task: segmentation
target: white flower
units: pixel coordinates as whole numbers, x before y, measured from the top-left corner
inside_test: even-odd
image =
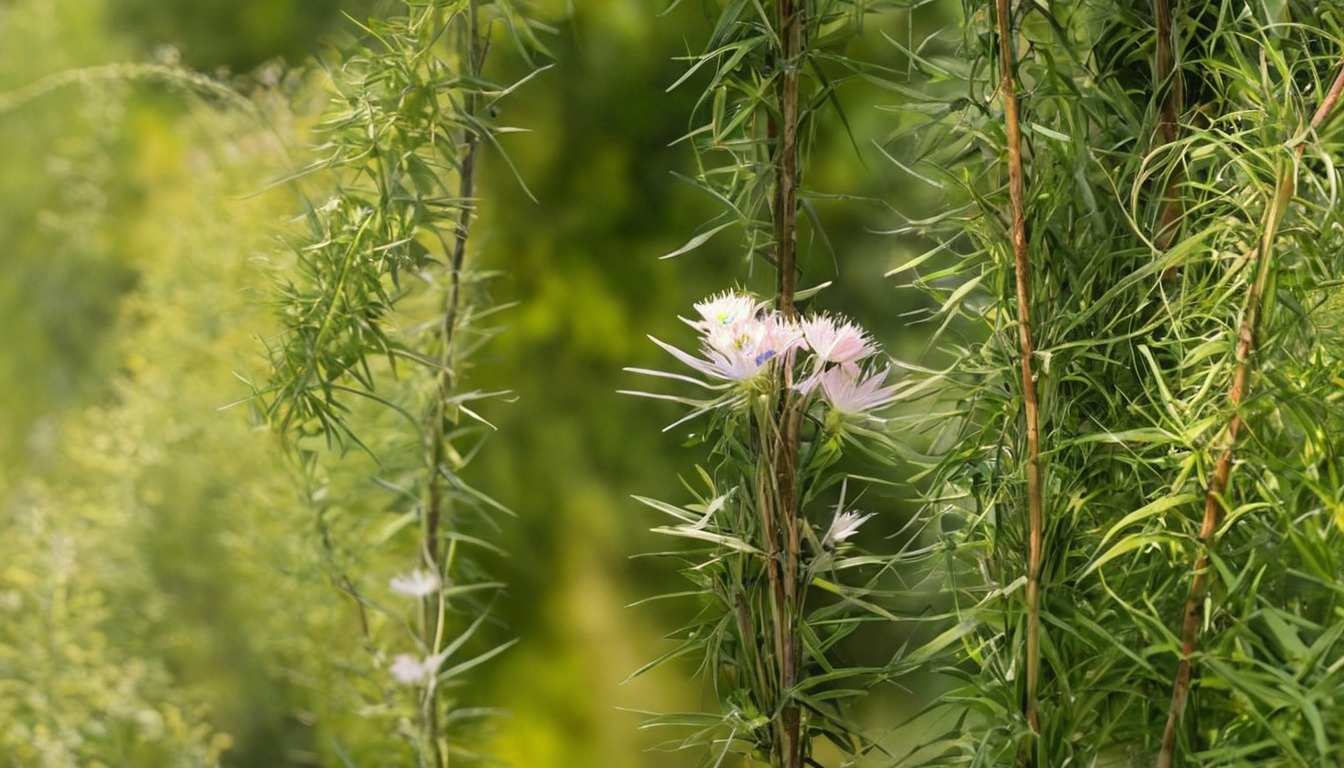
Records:
[[[757,311],[765,305],[750,295],[728,291],[693,305],[703,320],[690,323],[695,327],[705,331],[715,328],[727,327],[755,317]]]
[[[441,585],[438,577],[421,569],[417,569],[408,574],[395,576],[390,581],[390,586],[393,591],[403,595],[419,598],[430,595],[438,591]]]
[[[815,354],[819,364],[826,363],[846,365],[855,363],[867,357],[876,351],[876,346],[861,328],[850,322],[838,322],[829,316],[821,315],[802,320],[801,331],[808,346]]]
[[[409,654],[398,654],[389,670],[390,673],[397,682],[407,685],[426,685],[434,675],[445,658],[447,654],[437,654],[421,659]]]
[[[897,385],[882,386],[889,372],[889,367],[868,377],[856,365],[842,365],[829,368],[800,385],[805,394],[818,384],[835,412],[845,416],[864,417],[871,411],[886,406],[896,399]]]
[[[837,510],[837,514],[823,539],[823,545],[831,545],[844,540],[855,534],[860,526],[867,520],[875,515],[875,513],[861,514],[857,511],[841,512]]]

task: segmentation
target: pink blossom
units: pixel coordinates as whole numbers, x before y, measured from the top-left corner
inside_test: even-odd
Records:
[[[804,383],[809,391],[818,384],[834,411],[842,415],[856,417],[866,416],[869,412],[887,405],[896,399],[897,385],[883,386],[890,368],[883,369],[880,373],[865,376],[858,366],[842,365],[829,368],[813,377]]]
[[[652,337],[653,341],[686,365],[709,377],[734,382],[748,381],[760,374],[771,360],[788,355],[801,341],[801,333],[796,326],[773,315],[760,319],[753,315],[726,325],[707,326],[703,337],[701,351],[704,357],[698,358]]]
[[[860,327],[848,321],[839,322],[834,318],[824,315],[803,319],[801,329],[804,338],[817,357],[818,364],[827,363],[846,365],[855,363],[871,355],[877,349],[872,341]]]

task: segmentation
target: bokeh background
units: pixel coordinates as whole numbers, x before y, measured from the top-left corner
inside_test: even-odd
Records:
[[[331,556],[276,441],[243,401],[267,372],[264,340],[278,330],[267,300],[305,190],[281,180],[314,158],[314,125],[326,101],[323,63],[358,31],[348,18],[396,12],[400,4],[370,0],[0,0],[0,629],[0,766],[161,765],[302,766],[402,764],[395,734],[369,732],[366,705],[378,685],[351,603],[328,582]],[[685,501],[678,479],[703,458],[679,430],[660,431],[681,414],[676,405],[616,394],[651,383],[622,370],[670,364],[645,335],[687,342],[677,317],[706,295],[739,284],[767,291],[771,275],[745,261],[731,232],[680,258],[663,260],[716,212],[714,200],[673,174],[694,172],[686,134],[700,81],[667,92],[708,37],[713,3],[685,0],[670,10],[643,0],[543,0],[535,7],[554,66],[504,104],[500,122],[529,129],[504,144],[537,199],[529,200],[498,156],[485,159],[477,264],[505,273],[493,289],[499,302],[517,302],[471,372],[474,387],[513,390],[517,399],[485,406],[498,431],[472,466],[472,481],[515,511],[498,536],[509,556],[490,566],[509,587],[493,632],[518,644],[482,669],[464,699],[508,710],[478,747],[518,766],[567,768],[695,765],[697,756],[650,749],[668,736],[640,730],[641,712],[695,709],[705,693],[692,665],[670,666],[627,683],[629,674],[671,647],[665,638],[696,606],[636,600],[680,588],[676,561],[637,555],[669,548],[646,530],[661,522],[631,494]],[[825,232],[805,231],[803,286],[831,281],[814,306],[844,312],[868,327],[897,357],[928,362],[925,298],[883,275],[926,246],[885,233],[938,201],[882,156],[902,119],[887,109],[900,95],[855,77],[839,88],[854,140],[833,115],[823,119],[806,180]],[[955,25],[955,10],[938,3],[872,17],[847,53],[900,75],[909,65],[897,45]],[[880,550],[911,514],[915,494],[898,470],[856,465],[895,484],[867,490],[863,507],[883,513],[859,543]],[[929,697],[929,679],[908,679],[875,691],[861,714],[877,734],[890,732]],[[843,653],[879,660],[894,653],[910,628],[894,626],[859,633]],[[185,85],[142,64],[189,67],[231,85],[244,100]],[[500,45],[489,64],[498,81],[520,78],[527,65]],[[336,550],[357,560],[367,525],[335,525]],[[367,522],[384,513],[375,492],[344,503],[342,514]],[[356,456],[332,466],[353,487],[369,485],[370,467]],[[932,601],[915,589],[906,610],[916,615]]]

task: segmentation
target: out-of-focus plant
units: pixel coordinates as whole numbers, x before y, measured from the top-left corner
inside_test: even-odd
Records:
[[[4,503],[4,564],[0,574],[0,767],[141,764],[202,768],[216,765],[234,740],[214,727],[206,698],[177,681],[161,657],[139,650],[146,639],[124,629],[132,596],[142,619],[160,625],[171,606],[154,588],[153,575],[135,550],[136,506],[123,497],[114,506],[85,487],[60,488],[35,478],[23,483]],[[111,484],[87,460],[82,482]]]
[[[354,50],[332,71],[336,95],[322,126],[324,157],[308,173],[337,185],[328,200],[310,207],[307,234],[295,247],[294,275],[280,285],[278,311],[286,329],[270,344],[274,371],[264,394],[267,415],[295,457],[329,551],[334,584],[355,601],[371,654],[387,673],[373,695],[370,711],[389,715],[389,733],[400,732],[412,743],[419,765],[439,767],[471,752],[464,730],[487,711],[461,704],[449,695],[472,669],[511,645],[493,641],[484,629],[500,585],[488,576],[482,562],[494,549],[485,536],[505,508],[464,480],[464,471],[491,427],[474,409],[479,401],[499,395],[465,388],[470,355],[491,337],[488,275],[471,268],[472,224],[478,203],[476,170],[483,147],[498,148],[500,135],[512,130],[491,121],[496,104],[516,87],[495,85],[484,76],[486,58],[496,38],[513,39],[524,54],[539,47],[529,21],[505,1],[407,2],[405,17],[371,21],[364,28],[370,46]],[[417,608],[411,613],[377,598],[343,553],[369,544],[340,541],[332,518],[353,513],[349,500],[330,497],[330,465],[322,445],[361,448],[379,463],[374,482],[386,489],[389,516],[375,538],[408,554],[403,573],[383,575],[388,589]],[[389,627],[407,629],[385,640]]]
[[[225,86],[153,65],[171,82],[191,85],[178,100],[156,100],[107,68],[67,69],[0,95],[0,117],[16,140],[3,154],[12,175],[0,194],[11,217],[29,206],[40,212],[27,227],[0,223],[11,253],[3,291],[22,290],[3,306],[16,343],[6,351],[6,364],[23,367],[26,386],[53,390],[35,402],[4,381],[0,401],[26,454],[0,471],[0,766],[149,765],[204,767],[258,759],[293,760],[305,735],[288,715],[314,708],[296,703],[279,679],[295,668],[281,646],[310,636],[280,612],[322,620],[322,609],[305,611],[301,590],[267,591],[278,563],[299,571],[299,559],[271,554],[295,542],[305,526],[277,526],[252,514],[242,497],[286,485],[280,473],[267,474],[270,456],[238,447],[255,443],[248,425],[215,410],[238,393],[228,373],[235,354],[254,353],[249,307],[237,287],[251,270],[236,252],[264,240],[265,195],[240,203],[231,173],[248,174],[251,185],[283,155],[274,130],[258,130],[256,107],[232,91],[228,101],[195,98],[221,96]],[[7,10],[5,40],[23,40],[62,64],[65,23],[87,7],[24,3]],[[54,347],[61,359],[14,351],[23,338]],[[110,55],[97,43],[79,52],[92,58]],[[25,17],[31,12],[58,20],[51,28]],[[256,631],[261,614],[274,634]]]
[[[1236,765],[1274,760],[1306,765],[1334,763],[1343,721],[1330,693],[1344,664],[1337,564],[1344,548],[1336,517],[1344,490],[1334,461],[1340,449],[1337,359],[1320,309],[1338,286],[1337,135],[1332,116],[1344,41],[1334,15],[1313,16],[1296,4],[1248,6],[1236,15],[1217,4],[1087,5],[1042,6],[1000,2],[968,5],[962,62],[930,51],[917,60],[931,97],[905,107],[933,119],[893,138],[893,150],[907,156],[903,171],[947,194],[946,212],[907,229],[933,240],[931,251],[898,270],[938,299],[944,347],[959,357],[953,372],[929,381],[935,417],[919,420],[943,458],[930,468],[930,508],[946,533],[964,641],[946,670],[963,684],[933,708],[957,707],[956,728],[921,751],[922,765],[1076,764]],[[971,88],[940,100],[932,94],[957,81]]]

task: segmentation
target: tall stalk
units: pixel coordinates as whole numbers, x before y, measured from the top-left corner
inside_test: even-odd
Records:
[[[451,254],[445,267],[449,285],[445,295],[439,332],[441,346],[432,401],[426,410],[425,513],[423,517],[423,551],[427,564],[443,585],[457,581],[454,564],[457,549],[453,542],[441,547],[443,520],[451,514],[445,484],[454,471],[449,462],[450,437],[456,418],[452,403],[458,392],[457,372],[460,349],[457,338],[457,324],[462,308],[463,271],[475,208],[475,167],[481,136],[471,125],[477,121],[481,94],[469,88],[462,96],[462,128],[457,131],[458,159],[457,197],[462,206],[453,230],[451,242],[443,242],[444,251]],[[449,760],[444,737],[439,685],[432,684],[426,688],[421,707],[421,757],[423,768],[445,768]],[[481,35],[479,0],[465,0],[466,24],[459,28],[455,48],[464,77],[480,82],[490,41]],[[422,597],[421,644],[437,653],[443,648],[446,633],[444,603],[438,593]]]
[[[725,207],[707,229],[669,256],[690,252],[719,231],[738,225],[753,274],[758,259],[771,265],[771,312],[747,292],[731,291],[696,304],[704,361],[658,342],[685,363],[708,375],[720,396],[699,404],[691,416],[710,419],[706,434],[716,465],[703,476],[712,489],[696,508],[739,507],[737,514],[690,518],[666,504],[645,502],[676,517],[681,524],[658,531],[714,544],[691,579],[720,617],[688,629],[687,650],[702,649],[708,670],[730,670],[714,680],[722,707],[717,732],[709,729],[686,744],[707,745],[721,757],[736,749],[781,768],[815,765],[812,745],[821,735],[856,756],[872,746],[838,704],[818,695],[842,678],[872,673],[841,667],[825,657],[826,638],[847,635],[859,624],[851,609],[877,611],[872,594],[843,585],[838,573],[826,576],[826,585],[850,602],[828,605],[829,598],[807,596],[818,570],[842,562],[840,542],[866,517],[838,508],[834,531],[818,530],[804,510],[820,493],[834,487],[840,475],[831,468],[847,441],[881,440],[866,411],[891,403],[892,388],[880,386],[888,370],[877,370],[876,346],[856,325],[827,316],[804,319],[799,309],[799,217],[806,210],[802,183],[812,122],[819,107],[838,104],[828,67],[858,67],[840,54],[868,7],[851,1],[775,0],[764,4],[726,3],[706,49],[679,83],[698,71],[712,70],[695,118],[708,118],[688,132],[700,163],[699,182]],[[864,403],[828,404],[819,383],[825,375],[833,387],[864,385]],[[686,378],[645,369],[631,369],[646,374]]]
[[[369,46],[350,51],[335,74],[335,97],[323,126],[326,157],[308,170],[328,183],[325,204],[312,206],[308,218],[312,230],[297,250],[297,274],[279,289],[285,330],[271,349],[274,369],[267,395],[271,421],[311,469],[320,461],[308,437],[323,436],[329,445],[356,446],[374,457],[380,487],[393,491],[400,522],[376,538],[391,543],[415,533],[414,569],[390,579],[390,591],[413,600],[415,619],[384,648],[369,648],[386,670],[389,685],[402,687],[394,708],[383,707],[397,724],[386,731],[407,737],[420,768],[446,768],[452,755],[469,754],[464,723],[475,717],[446,695],[447,686],[512,643],[487,645],[480,631],[500,585],[487,577],[477,555],[491,546],[469,532],[505,509],[465,482],[463,472],[488,426],[470,407],[491,394],[464,390],[461,379],[470,352],[492,334],[475,320],[488,309],[483,278],[469,267],[481,144],[497,146],[500,129],[490,121],[494,103],[517,87],[490,84],[484,76],[491,24],[506,23],[520,43],[535,45],[528,22],[502,0],[456,0],[446,3],[407,3],[406,16],[368,22]],[[398,614],[355,587],[357,579],[341,578],[368,622]],[[388,636],[374,627],[369,636]]]
[[[1192,670],[1209,582],[1210,555],[1214,548],[1217,529],[1226,511],[1226,500],[1238,436],[1242,423],[1241,406],[1247,395],[1257,342],[1257,330],[1264,294],[1272,272],[1275,242],[1284,217],[1296,191],[1298,166],[1306,147],[1307,135],[1294,137],[1292,162],[1279,161],[1275,191],[1267,206],[1252,261],[1256,272],[1247,289],[1235,349],[1235,368],[1227,399],[1231,415],[1224,432],[1218,460],[1209,476],[1205,498],[1205,510],[1199,534],[1199,552],[1194,563],[1189,594],[1182,613],[1181,652],[1157,762],[1158,768],[1169,768],[1174,764],[1178,730],[1184,712],[1192,677]],[[1314,133],[1332,113],[1344,90],[1344,64],[1310,120],[1307,132]]]
[[[1043,548],[1043,500],[1039,426],[1039,404],[1033,367],[1033,348],[1031,314],[1031,278],[1025,216],[1025,184],[1015,66],[1012,13],[1009,0],[995,0],[1002,76],[1000,88],[1004,103],[1004,118],[1007,137],[1010,205],[1010,236],[1015,268],[1017,319],[1024,415],[1027,443],[1025,465],[1027,489],[1028,543],[1028,565],[1026,591],[1026,674],[1023,713],[1033,731],[1039,734],[1038,689],[1040,674],[1040,633],[1041,567]]]
[[[776,230],[777,309],[787,321],[795,320],[798,185],[801,179],[799,137],[801,117],[799,110],[799,76],[807,9],[805,0],[776,0],[777,22],[781,40],[777,99],[779,107],[778,143],[775,152],[775,199],[773,216]],[[800,403],[791,380],[792,368],[781,367],[781,405],[766,439],[776,442],[770,454],[776,486],[772,519],[767,525],[782,531],[784,548],[782,562],[782,588],[778,596],[777,633],[780,639],[780,692],[788,697],[799,677],[800,654],[798,644],[800,558],[799,515],[796,485],[800,442]],[[801,768],[804,751],[798,703],[785,699],[780,717],[782,767]]]

